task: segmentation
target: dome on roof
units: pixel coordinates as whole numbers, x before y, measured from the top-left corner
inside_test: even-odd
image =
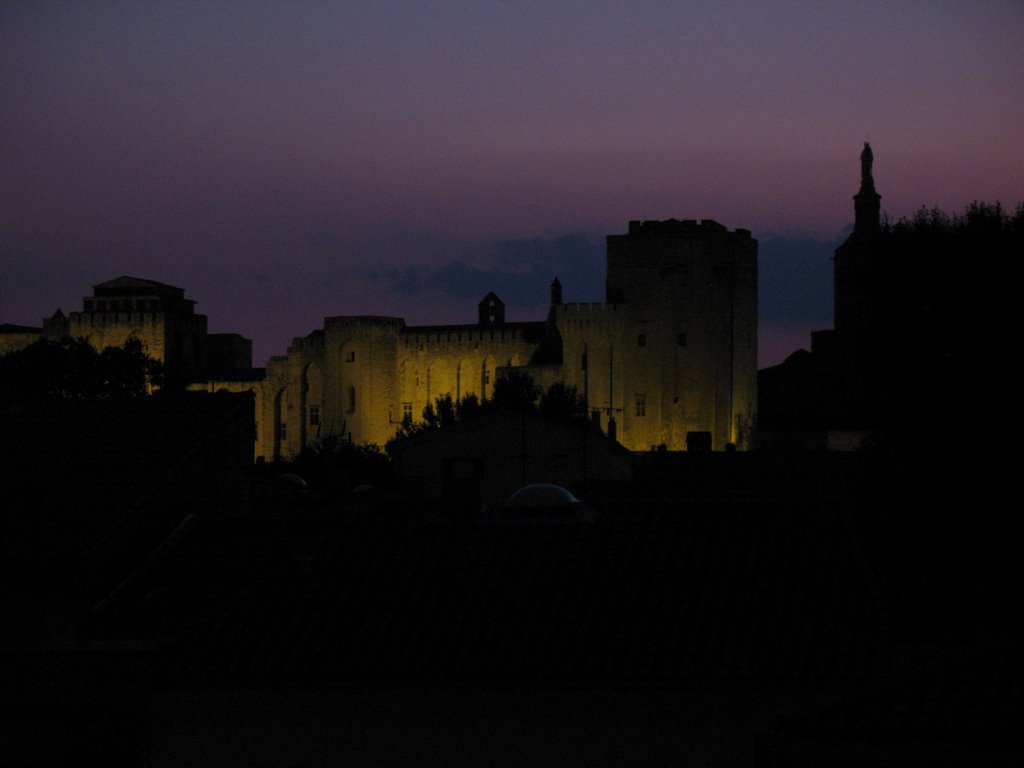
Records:
[[[297,489],[306,490],[308,487],[306,481],[299,475],[292,473],[287,473],[279,475],[278,480],[283,484]]]
[[[547,508],[552,507],[577,506],[583,503],[564,487],[555,484],[543,483],[527,485],[519,489],[506,500],[504,507],[542,507]]]
[[[524,486],[511,495],[494,514],[492,521],[499,524],[512,524],[519,523],[551,525],[555,524],[590,523],[594,522],[594,513],[586,504],[560,485],[547,483],[538,483]]]

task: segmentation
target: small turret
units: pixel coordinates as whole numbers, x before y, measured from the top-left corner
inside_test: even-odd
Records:
[[[552,306],[560,305],[563,303],[562,296],[562,286],[559,280],[556,276],[550,287],[550,302]]]

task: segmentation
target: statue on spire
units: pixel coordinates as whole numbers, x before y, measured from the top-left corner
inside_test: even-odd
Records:
[[[855,217],[854,232],[858,234],[866,234],[877,233],[880,229],[880,201],[881,197],[875,190],[872,171],[873,159],[873,154],[869,143],[865,142],[861,157],[861,182],[859,192],[854,196],[855,206]]]
[[[873,159],[873,154],[869,143],[865,142],[863,150],[861,154],[861,192],[869,191],[874,193],[874,187],[872,171]]]

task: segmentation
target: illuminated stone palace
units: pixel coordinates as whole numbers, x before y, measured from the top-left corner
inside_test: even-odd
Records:
[[[148,355],[163,364],[165,373],[170,380],[181,383],[201,378],[218,377],[245,378],[241,374],[251,371],[251,341],[233,333],[209,334],[207,316],[195,312],[195,301],[186,298],[183,289],[151,280],[127,276],[122,276],[93,286],[93,295],[83,298],[83,309],[66,315],[59,309],[50,317],[43,320],[42,327],[0,325],[0,355],[15,351],[43,338],[53,341],[69,338],[82,338],[97,350],[120,346],[130,339],[141,340]]]
[[[730,230],[709,220],[631,221],[627,233],[607,237],[607,281],[605,302],[562,303],[562,286],[556,278],[551,285],[548,317],[532,322],[506,322],[504,302],[492,292],[480,300],[475,324],[412,327],[396,316],[338,316],[325,318],[323,327],[293,341],[286,355],[271,357],[265,369],[251,369],[251,342],[236,334],[208,334],[206,316],[197,314],[183,289],[127,275],[96,285],[80,311],[66,316],[59,310],[39,328],[0,326],[0,355],[42,338],[83,337],[99,350],[138,337],[149,355],[164,363],[170,379],[200,390],[253,391],[256,404],[256,458],[290,458],[320,439],[332,436],[359,444],[386,444],[406,416],[418,421],[426,405],[442,396],[490,398],[496,377],[504,370],[524,370],[545,390],[556,382],[575,387],[585,400],[590,418],[629,450],[748,447],[756,419],[757,243],[748,230]]]
[[[585,400],[592,419],[630,450],[685,449],[696,438],[715,449],[747,448],[756,418],[757,243],[748,230],[730,231],[715,221],[631,221],[627,233],[607,237],[607,285],[605,302],[563,304],[561,283],[552,282],[548,318],[531,322],[508,322],[502,300],[492,292],[479,303],[476,324],[411,327],[398,317],[340,316],[326,318],[323,327],[293,341],[286,355],[271,357],[261,383],[210,381],[197,387],[257,390],[257,457],[288,458],[319,439],[334,435],[358,444],[385,444],[406,416],[418,421],[425,406],[441,396],[489,398],[501,370],[524,370],[544,389],[557,382],[576,387]]]

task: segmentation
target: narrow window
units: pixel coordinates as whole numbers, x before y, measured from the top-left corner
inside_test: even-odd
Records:
[[[639,347],[645,347],[647,342],[646,334],[639,334],[637,338],[637,342]]]
[[[345,362],[350,363],[354,363],[355,359],[355,350],[348,350],[345,357]]]
[[[635,396],[635,415],[638,417],[644,417],[646,414],[646,395],[642,393],[637,393]]]
[[[281,441],[285,441],[287,438],[287,424],[283,422],[279,424],[278,431],[278,436]]]
[[[309,424],[315,426],[320,424],[320,406],[310,406],[309,411]]]
[[[403,402],[402,407],[403,421],[411,421],[413,417],[413,404],[410,402]]]
[[[354,386],[349,386],[347,390],[348,400],[348,412],[353,414],[356,410],[356,390]]]

